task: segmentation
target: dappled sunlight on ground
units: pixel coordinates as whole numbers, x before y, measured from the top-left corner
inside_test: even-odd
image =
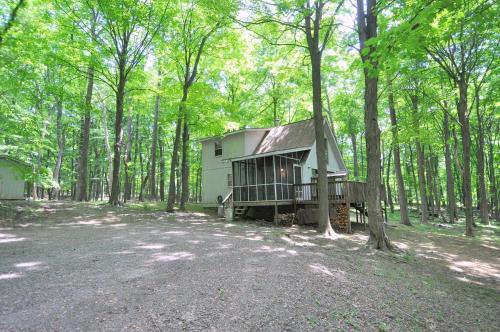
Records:
[[[187,252],[174,252],[172,253],[156,253],[152,255],[153,261],[158,262],[168,262],[182,260],[192,260],[196,257],[193,253]]]

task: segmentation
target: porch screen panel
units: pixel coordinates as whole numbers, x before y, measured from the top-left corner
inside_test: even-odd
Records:
[[[257,200],[266,200],[265,175],[265,167],[264,158],[258,158],[256,159],[257,185]]]
[[[257,196],[256,179],[257,175],[256,168],[256,163],[255,159],[251,159],[247,161],[248,176],[247,177],[249,187],[248,188],[248,195],[249,195],[248,199],[249,201],[253,201],[257,200]]]

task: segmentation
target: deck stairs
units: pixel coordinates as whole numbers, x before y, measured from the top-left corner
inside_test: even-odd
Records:
[[[240,219],[244,217],[248,210],[248,207],[244,206],[238,206],[234,208],[233,215],[234,218],[240,218]]]

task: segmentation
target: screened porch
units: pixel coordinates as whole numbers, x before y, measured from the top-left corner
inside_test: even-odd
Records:
[[[302,183],[302,167],[300,163],[305,152],[301,151],[284,154],[252,158],[232,162],[233,186],[233,201],[238,202],[273,201],[288,201],[294,199],[294,184],[298,184]]]

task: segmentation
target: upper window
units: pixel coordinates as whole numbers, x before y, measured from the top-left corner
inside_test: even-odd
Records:
[[[218,156],[222,156],[222,145],[220,141],[216,142],[215,143],[215,154],[216,158]]]

